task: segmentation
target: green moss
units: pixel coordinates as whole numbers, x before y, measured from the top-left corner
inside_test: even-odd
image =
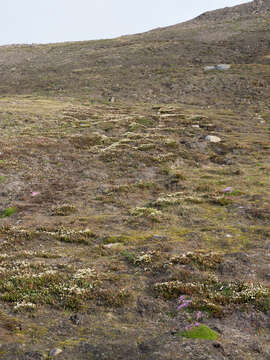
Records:
[[[202,324],[199,326],[194,326],[192,329],[183,331],[181,334],[184,337],[194,339],[214,340],[218,340],[218,336],[217,332],[216,332],[208,327],[208,326]]]
[[[15,207],[12,207],[5,209],[2,213],[0,217],[2,218],[9,217],[10,217],[16,213],[17,209]]]
[[[128,237],[123,235],[118,235],[120,236],[110,236],[106,237],[105,242],[104,240],[105,244],[118,243],[127,243],[129,241]]]

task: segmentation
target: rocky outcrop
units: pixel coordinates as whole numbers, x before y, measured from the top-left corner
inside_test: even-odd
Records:
[[[194,19],[194,21],[218,21],[226,19],[226,18],[235,19],[242,17],[246,17],[250,16],[254,14],[261,13],[265,12],[266,13],[270,12],[270,0],[255,0],[252,2],[243,4],[232,7],[226,7],[222,9],[219,9],[215,11],[209,11],[202,14]]]

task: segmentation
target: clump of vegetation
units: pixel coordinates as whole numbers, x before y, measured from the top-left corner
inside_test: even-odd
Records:
[[[173,206],[181,204],[183,201],[183,193],[181,192],[177,192],[179,193],[168,194],[158,198],[159,199],[155,200],[149,204],[149,206],[158,207],[156,208],[161,208],[161,209],[169,206]]]
[[[34,311],[36,308],[36,304],[29,302],[27,302],[23,300],[24,301],[19,302],[18,301],[14,307],[14,311],[16,312],[29,311]]]
[[[52,208],[52,215],[55,216],[67,216],[72,214],[76,212],[77,210],[77,209],[74,205],[70,204],[60,204],[62,205],[57,205]]]
[[[188,253],[178,256],[174,256],[170,259],[171,263],[176,264],[192,264],[199,267],[201,269],[205,269],[203,270],[209,269],[213,270],[217,269],[217,268],[222,261],[223,257],[220,253],[216,253],[210,252],[211,253],[197,252],[188,252]]]
[[[153,201],[149,204],[149,206],[156,207],[160,209],[172,206],[176,206],[181,204],[184,202],[196,203],[197,204],[204,202],[203,198],[192,196],[186,195],[182,192],[175,192],[177,193],[166,194]]]
[[[129,290],[125,289],[100,289],[96,291],[95,296],[96,299],[103,304],[107,306],[117,307],[121,307],[125,305],[130,299],[131,298],[131,294]]]
[[[15,227],[6,226],[2,226],[1,228],[0,226],[0,233],[4,235],[7,235],[8,238],[28,240],[32,239],[35,233],[35,231],[28,230]]]
[[[5,209],[2,213],[0,217],[1,218],[10,217],[16,213],[17,212],[17,208],[13,207],[12,207]]]
[[[198,325],[200,326],[195,326],[190,329],[185,330],[180,333],[183,337],[194,339],[214,340],[217,340],[219,336],[218,337],[218,333],[211,329],[207,326],[203,324]]]
[[[195,281],[191,283],[174,280],[161,283],[156,283],[153,287],[157,294],[167,299],[177,298],[179,295],[185,294],[193,296],[194,300],[190,308],[202,310],[219,311],[228,306],[252,304],[256,308],[262,310],[270,309],[270,303],[269,301],[270,289],[260,284],[246,283],[240,281],[228,282],[211,279],[211,281],[199,282]]]
[[[1,261],[1,277],[0,284],[1,300],[13,304],[13,308],[15,312],[34,311],[39,307],[46,304],[57,308],[61,307],[75,311],[86,306],[89,301],[96,301],[108,306],[114,306],[118,307],[124,305],[130,297],[129,291],[125,289],[114,289],[102,288],[103,278],[106,279],[107,276],[97,273],[94,268],[86,267],[75,269],[69,266],[64,266],[61,270],[48,266],[40,264],[35,265],[24,261],[8,258]]]
[[[120,235],[109,235],[111,236],[107,236],[104,240],[105,245],[106,244],[119,243],[125,243],[129,241],[129,240],[128,236]]]
[[[13,333],[20,329],[21,327],[20,321],[16,318],[6,314],[5,312],[1,311],[0,314],[0,319],[2,327],[12,333]]]
[[[153,265],[155,261],[159,259],[160,255],[160,252],[158,251],[142,252],[141,254],[137,255],[133,253],[126,251],[121,251],[121,255],[125,257],[128,262],[136,266],[141,266],[143,267]]]
[[[154,124],[154,120],[150,118],[142,117],[136,119],[136,123],[137,123],[146,127],[152,127]]]
[[[201,311],[198,311],[195,315],[195,317],[192,313],[188,312],[187,313],[187,308],[192,304],[192,300],[191,299],[187,300],[185,296],[186,295],[183,295],[179,297],[177,310],[185,314],[186,320],[188,324],[184,327],[184,331],[183,331],[179,334],[183,336],[184,337],[191,338],[195,338],[209,340],[215,340],[218,338],[218,334],[207,326],[201,323],[203,319],[203,315]]]
[[[143,266],[151,264],[156,260],[157,260],[160,254],[159,252],[155,251],[150,251],[152,252],[143,253],[135,258],[134,264],[137,265],[143,265]]]
[[[162,212],[154,208],[148,207],[137,207],[131,210],[130,209],[130,214],[135,217],[146,217],[150,219],[155,221],[159,221],[161,216],[162,216]]]
[[[67,268],[63,271],[59,271],[43,265],[32,265],[24,261],[14,261],[11,263],[2,263],[1,271],[2,275],[0,282],[1,296],[1,300],[7,302],[14,303],[14,311],[35,310],[36,306],[44,304],[59,306],[66,308],[78,308],[82,306],[86,300],[90,298],[93,290],[98,285],[97,276],[94,270],[89,268],[84,268],[73,271]]]
[[[93,133],[89,136],[84,136],[80,135],[78,136],[74,136],[70,138],[71,143],[77,148],[82,149],[87,149],[94,146],[99,145],[107,145],[110,143],[110,139],[105,135],[104,135],[97,133]]]
[[[45,234],[49,236],[47,237],[52,237],[53,239],[68,243],[78,243],[87,245],[92,244],[93,240],[97,237],[97,235],[89,229],[81,230],[75,230],[69,229],[62,227],[59,228],[54,230],[47,231],[49,230],[41,228],[35,232],[36,235]]]

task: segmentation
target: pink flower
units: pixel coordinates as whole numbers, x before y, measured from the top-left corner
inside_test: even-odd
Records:
[[[40,192],[32,192],[31,195],[33,197],[37,196],[39,193]]]
[[[185,297],[183,294],[182,296],[180,296],[178,300],[180,304],[181,303],[184,301]]]
[[[226,193],[232,193],[233,192],[233,188],[232,187],[228,187],[226,188],[221,192]]]
[[[179,311],[184,308],[188,307],[189,305],[192,301],[190,300],[185,300],[184,302],[177,307],[178,312]]]
[[[196,320],[199,321],[197,320],[201,319],[202,315],[201,311],[198,311],[196,314]]]

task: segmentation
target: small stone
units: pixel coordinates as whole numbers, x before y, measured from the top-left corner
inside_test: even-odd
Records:
[[[200,126],[195,124],[196,125],[192,125],[193,128],[200,128]]]
[[[211,135],[207,135],[209,136],[206,136],[205,140],[213,143],[217,143],[221,142],[221,139],[219,137]]]
[[[168,240],[168,238],[166,236],[162,235],[153,235],[152,238],[154,240]]]
[[[56,349],[52,349],[49,354],[50,357],[55,357],[62,353],[62,350],[59,348],[54,348]]]
[[[231,67],[231,65],[227,64],[219,64],[214,67],[218,70],[229,70]]]
[[[204,72],[205,71],[215,70],[215,66],[205,66],[204,68]]]
[[[122,245],[122,243],[111,243],[104,245],[104,248],[114,248]]]
[[[82,316],[79,315],[79,314],[75,314],[71,316],[69,317],[71,318],[69,318],[71,322],[75,325],[79,325],[80,324],[82,320]]]

